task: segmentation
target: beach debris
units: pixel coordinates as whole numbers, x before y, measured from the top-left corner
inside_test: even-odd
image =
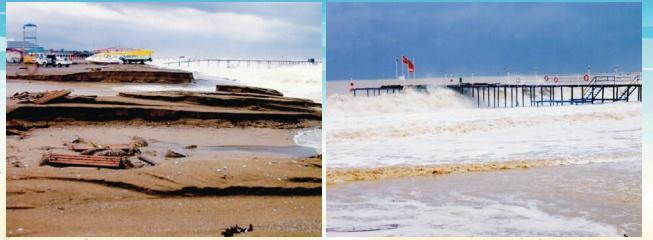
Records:
[[[189,145],[184,148],[186,149],[195,149],[199,146],[195,145]]]
[[[133,136],[132,138],[131,147],[137,148],[140,147],[146,147],[148,146],[148,142],[144,139],[140,137],[136,136]]]
[[[131,161],[127,158],[122,158],[122,168],[128,169],[133,168],[139,168],[144,166],[142,164],[138,166],[136,165]]]
[[[89,150],[105,150],[114,149],[127,151],[132,148],[130,145],[126,144],[113,144],[105,145],[85,144],[71,144],[68,148],[69,150],[77,152],[83,152]]]
[[[74,143],[85,143],[86,141],[78,136],[71,142]]]
[[[32,101],[35,103],[38,104],[44,104],[52,101],[66,96],[70,94],[72,92],[68,90],[55,90],[53,91],[46,91],[43,95],[43,96]]]
[[[14,94],[8,99],[14,100],[18,100],[18,102],[30,102],[34,100],[43,96],[43,94],[41,93],[20,92],[19,94],[18,92]]]
[[[17,160],[12,160],[11,163],[13,167],[20,168],[24,167],[21,161]]]
[[[156,165],[156,162],[140,154],[137,154],[137,158],[142,161],[151,165],[154,166]]]
[[[90,149],[84,150],[80,152],[80,155],[93,155],[97,152],[103,150],[101,149],[97,148],[94,148]]]
[[[47,165],[64,167],[69,166],[82,166],[97,167],[120,168],[125,168],[125,162],[122,157],[116,156],[88,156],[80,155],[60,154],[48,153],[43,156],[41,163],[41,165],[47,164]]]
[[[167,158],[182,158],[186,157],[186,155],[170,150],[167,150],[165,156]]]
[[[252,223],[251,225],[250,223],[248,228],[240,227],[237,225],[225,229],[221,234],[225,237],[232,237],[236,234],[250,232],[254,231]]]
[[[106,149],[108,150],[103,150],[96,153],[95,155],[98,156],[128,156],[128,153],[125,151],[118,149]]]

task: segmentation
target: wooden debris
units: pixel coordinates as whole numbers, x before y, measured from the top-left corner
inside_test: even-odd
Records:
[[[154,166],[156,165],[156,162],[142,155],[138,154],[137,157],[138,159],[151,165]]]
[[[68,90],[55,90],[53,91],[49,91],[45,92],[43,96],[34,100],[33,102],[37,104],[44,104],[54,100],[57,99],[61,98],[70,94],[72,92]]]
[[[91,144],[73,144],[68,147],[68,149],[76,152],[91,151],[95,150],[96,151],[113,149],[116,150],[123,150],[127,151],[132,147],[128,144],[113,144],[100,146],[96,146]]]
[[[97,167],[120,168],[124,168],[122,157],[108,156],[86,156],[63,154],[59,154],[49,153],[44,160],[43,164],[58,166],[80,166]]]
[[[132,141],[131,146],[134,147],[146,147],[148,146],[148,142],[144,139],[140,137],[134,136],[133,138],[132,136]]]

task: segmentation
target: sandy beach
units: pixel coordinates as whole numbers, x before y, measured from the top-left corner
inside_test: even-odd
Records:
[[[320,105],[308,100],[282,97],[282,93],[269,89],[225,86],[213,91],[143,91],[137,92],[105,91],[106,83],[69,83],[39,81],[28,94],[17,91],[8,98],[8,113],[7,162],[7,236],[221,236],[224,229],[236,226],[246,227],[251,224],[254,230],[238,236],[319,236],[321,232],[321,161],[319,142],[321,119]],[[43,157],[52,154],[80,155],[72,146],[114,146],[124,144],[134,146],[137,141],[136,155],[129,154],[122,159],[129,162],[124,169],[43,164]],[[43,104],[38,103],[38,91],[61,89],[72,89],[70,94]],[[107,93],[96,95],[82,95],[75,93],[78,89],[83,93]],[[28,81],[14,80],[19,86]]]
[[[321,3],[99,3],[7,3],[7,59],[5,92],[6,116],[6,236],[11,237],[217,237],[320,237],[322,232],[322,116]]]

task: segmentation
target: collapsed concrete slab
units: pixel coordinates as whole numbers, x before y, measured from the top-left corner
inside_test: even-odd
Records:
[[[68,68],[49,68],[32,66],[8,65],[6,79],[41,81],[74,82],[103,82],[144,83],[166,83],[171,84],[190,83],[193,79],[193,73],[179,70],[163,69],[154,67],[147,65],[104,65],[80,64],[74,65]]]
[[[313,127],[319,126],[321,121],[321,104],[313,102],[309,100],[247,93],[171,91],[154,92],[122,93],[117,96],[100,97],[90,96],[65,96],[43,104],[36,104],[29,102],[15,102],[9,107],[13,110],[7,113],[8,123],[16,124],[22,122],[32,123],[37,122],[44,122],[52,124],[80,121],[90,122],[129,121],[136,120],[154,123],[175,124],[220,125],[264,127],[284,128]]]

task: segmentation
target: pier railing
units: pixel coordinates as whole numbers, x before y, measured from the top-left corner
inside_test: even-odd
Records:
[[[298,60],[258,59],[179,59],[173,60],[164,61],[163,64],[170,67],[189,67],[194,66],[198,67],[202,66],[215,67],[224,67],[228,68],[233,67],[259,67],[263,66],[268,67],[281,66],[304,65],[312,65],[321,63],[321,61],[316,59]]]
[[[449,88],[475,100],[477,107],[522,107],[531,106],[535,107],[544,106],[590,104],[612,102],[642,101],[642,87],[641,83],[629,84],[595,84],[590,85],[568,84],[544,85],[524,85],[502,84],[468,84],[452,85],[446,86]]]
[[[535,107],[544,106],[567,105],[590,104],[612,102],[642,101],[642,87],[641,80],[637,80],[632,83],[616,84],[594,83],[590,85],[586,84],[551,84],[547,85],[541,84],[491,84],[483,83],[469,84],[447,85],[446,87],[472,99],[478,107],[490,107],[494,108],[503,107]],[[388,86],[360,88],[354,88],[349,91],[355,96],[378,96],[386,94],[392,94],[401,93],[409,89],[419,92],[429,93],[427,85],[388,85]]]

